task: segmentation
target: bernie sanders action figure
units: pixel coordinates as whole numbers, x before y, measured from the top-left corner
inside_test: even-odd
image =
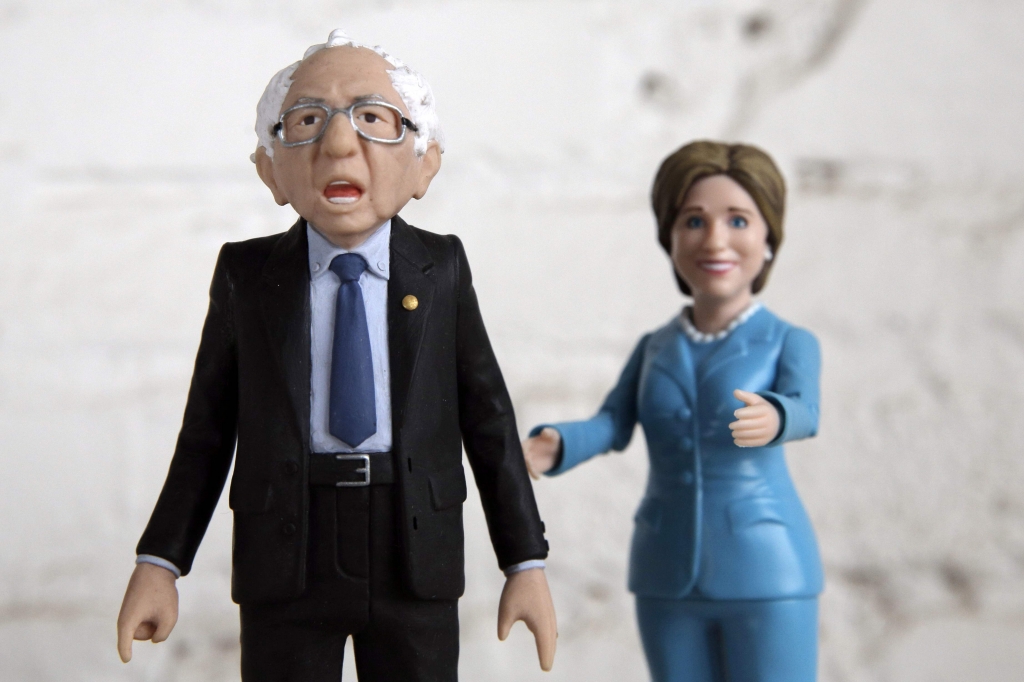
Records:
[[[457,602],[464,589],[463,503],[467,494],[462,458],[463,444],[479,490],[494,549],[507,578],[499,606],[498,631],[503,640],[515,620],[524,620],[536,638],[541,667],[550,670],[555,650],[555,616],[543,568],[547,546],[519,443],[512,407],[482,321],[466,257],[459,238],[428,233],[406,224],[397,214],[410,199],[422,197],[440,166],[443,141],[430,88],[420,75],[380,49],[363,46],[337,31],[271,80],[258,106],[256,169],[279,205],[291,204],[301,218],[288,232],[223,246],[214,272],[208,309],[181,431],[165,484],[137,550],[139,555],[117,620],[120,658],[130,660],[132,639],[166,640],[177,617],[176,577],[188,573],[236,455],[228,502],[234,513],[232,597],[240,606],[242,678],[245,682],[339,682],[346,638],[353,635],[358,676],[365,682],[457,681],[459,638]]]

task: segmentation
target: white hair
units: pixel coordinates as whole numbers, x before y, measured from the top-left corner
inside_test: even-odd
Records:
[[[387,71],[394,88],[409,111],[411,119],[418,129],[415,135],[414,149],[417,155],[423,155],[427,150],[429,141],[435,140],[443,153],[444,149],[444,136],[435,108],[435,100],[430,86],[423,76],[383,50],[381,46],[371,46],[354,41],[341,29],[335,29],[330,35],[326,43],[313,45],[307,49],[302,59],[281,70],[271,79],[257,105],[256,131],[260,145],[265,149],[268,156],[273,157],[274,137],[273,128],[277,123],[285,100],[293,81],[294,72],[304,60],[322,49],[342,46],[366,48],[372,50],[386,60],[393,68]]]

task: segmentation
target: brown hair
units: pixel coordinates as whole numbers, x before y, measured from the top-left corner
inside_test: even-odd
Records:
[[[753,146],[741,144],[729,144],[711,141],[695,141],[681,147],[663,161],[655,177],[651,195],[651,201],[657,222],[659,242],[667,253],[671,253],[671,233],[688,191],[699,180],[716,175],[725,175],[737,182],[753,199],[768,227],[768,243],[773,253],[777,255],[783,239],[783,218],[785,202],[785,182],[774,162],[765,152]],[[752,284],[752,292],[757,293],[765,285],[774,260],[768,260]],[[691,295],[690,287],[676,274],[677,283],[684,294]]]

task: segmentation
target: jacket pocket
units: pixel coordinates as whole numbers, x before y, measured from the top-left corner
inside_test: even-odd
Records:
[[[435,510],[440,511],[463,503],[467,498],[467,488],[463,465],[459,465],[440,472],[430,474],[428,478],[432,503]]]
[[[738,533],[750,527],[760,523],[774,523],[786,525],[783,513],[782,506],[779,501],[773,498],[763,497],[759,498],[747,498],[736,501],[729,505],[727,513],[732,533]]]

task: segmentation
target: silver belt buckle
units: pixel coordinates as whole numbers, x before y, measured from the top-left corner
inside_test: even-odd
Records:
[[[364,474],[364,481],[336,481],[336,487],[365,487],[370,485],[370,454],[352,454],[336,454],[335,458],[340,461],[349,460],[362,460],[363,467],[355,469],[354,472]]]

